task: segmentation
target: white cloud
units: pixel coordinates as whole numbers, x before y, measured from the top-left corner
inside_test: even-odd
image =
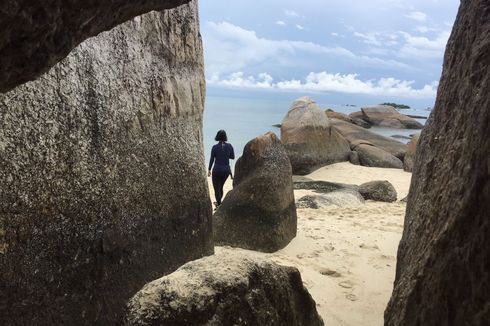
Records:
[[[333,58],[347,62],[351,65],[371,67],[378,67],[384,69],[391,68],[409,70],[413,67],[392,59],[388,60],[356,54],[349,50],[339,46],[329,47],[310,42],[286,40],[272,40],[259,37],[253,32],[227,22],[216,23],[212,22],[207,22],[202,30],[205,42],[206,68],[208,75],[230,73],[259,65],[268,60],[273,60],[276,66],[291,67],[297,66],[297,58],[300,54],[316,55],[319,61],[325,61]]]
[[[278,20],[280,21],[276,21],[276,24],[282,26],[286,26],[286,23],[284,21]]]
[[[414,82],[410,81],[400,80],[392,77],[375,80],[364,80],[359,79],[357,74],[332,74],[327,72],[311,73],[302,80],[295,79],[282,81],[274,83],[272,76],[266,73],[262,73],[256,77],[250,76],[245,78],[242,72],[234,73],[223,79],[216,75],[207,80],[208,84],[216,86],[238,88],[247,88],[294,91],[301,92],[331,92],[391,97],[399,97],[417,99],[431,99],[436,96],[437,86],[437,81],[418,89],[413,87]]]
[[[300,17],[299,13],[295,12],[297,11],[291,10],[285,10],[285,12],[284,12],[286,16],[295,17]]]
[[[354,32],[354,36],[355,36],[362,39],[364,43],[380,46],[382,44],[380,40],[378,40],[378,33],[371,32],[365,33]]]
[[[407,14],[404,16],[407,17],[407,18],[421,22],[423,22],[427,20],[427,16],[425,13],[418,11],[414,11]]]
[[[302,25],[296,24],[296,28],[300,30],[305,30],[305,29]]]
[[[339,34],[335,32],[332,32],[331,35],[335,37],[339,37]]]
[[[449,31],[442,31],[433,39],[423,36],[414,36],[408,33],[404,32],[400,32],[401,34],[405,38],[405,42],[397,54],[401,57],[421,60],[428,59],[434,59],[443,57],[444,52],[450,33]]]

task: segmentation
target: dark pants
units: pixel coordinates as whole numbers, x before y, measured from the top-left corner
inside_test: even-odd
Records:
[[[223,193],[223,188],[226,181],[229,175],[229,172],[214,172],[213,170],[212,177],[212,181],[215,194],[216,201],[218,206],[221,205],[222,199],[224,194]]]

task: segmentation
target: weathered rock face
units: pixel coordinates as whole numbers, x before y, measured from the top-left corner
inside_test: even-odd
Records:
[[[399,159],[391,154],[381,149],[371,145],[365,144],[361,144],[353,148],[358,154],[359,158],[359,161],[362,166],[374,167],[403,169],[403,162]]]
[[[311,326],[323,325],[323,321],[317,312],[315,302],[303,285],[299,271],[295,268],[280,266],[270,261],[255,257],[243,250],[231,250],[221,249],[216,255],[188,263],[171,274],[146,285],[130,300],[124,324],[129,325],[247,325],[268,326],[272,325]]]
[[[357,206],[364,204],[365,201],[361,194],[358,191],[350,189],[345,189],[323,194],[308,195],[299,199],[297,205],[298,208],[308,208],[317,209],[332,206],[342,207]]]
[[[350,148],[348,142],[335,130],[331,128],[327,117],[313,100],[307,97],[303,97],[295,101],[285,117],[281,125],[281,139],[286,149],[289,156],[294,174],[304,175],[309,173],[322,166],[338,162],[347,161],[350,153]]]
[[[399,113],[396,109],[391,106],[383,105],[376,105],[378,106],[363,107],[361,110],[364,116],[364,120],[368,121],[371,125],[391,128],[408,129],[422,129],[423,125],[414,119]]]
[[[390,138],[379,135],[363,128],[337,119],[331,119],[330,122],[333,127],[349,142],[352,148],[360,144],[367,144],[375,146],[385,151],[402,160],[407,149],[407,145]]]
[[[415,135],[414,136],[408,144],[408,148],[404,158],[404,170],[408,172],[412,172],[415,160],[417,147],[418,142],[420,137],[420,133]]]
[[[69,54],[71,50],[84,40],[99,33],[110,29],[134,17],[153,10],[162,10],[176,7],[184,3],[188,4],[189,0],[123,0],[101,1],[61,0],[10,0],[0,2],[0,19],[2,32],[0,36],[0,92],[5,92],[22,83],[36,78]]]
[[[365,183],[359,186],[359,191],[363,198],[367,200],[371,200],[385,202],[395,202],[397,199],[397,193],[395,188],[390,182],[386,181],[370,181],[372,182]]]
[[[235,168],[234,188],[226,196],[223,202],[214,215],[214,238],[216,243],[231,246],[267,252],[274,252],[284,247],[296,236],[297,226],[297,219],[292,180],[291,167],[287,154],[279,139],[270,132],[251,141],[245,146],[242,157],[238,158]]]
[[[486,0],[462,1],[453,31],[447,46],[442,77],[434,110],[420,138],[407,207],[404,232],[398,252],[397,271],[393,294],[385,314],[385,325],[490,325],[489,305],[490,299],[490,162],[489,158],[490,146],[490,65],[490,2]]]
[[[2,286],[0,308],[0,324],[67,324],[110,324],[118,317],[126,302],[143,284],[191,260],[213,252],[211,221],[211,208],[204,171],[201,133],[204,90],[202,51],[197,14],[197,2],[162,13],[150,13],[84,42],[39,80],[22,85],[0,97],[0,216],[5,227],[6,248],[1,260],[0,282]]]

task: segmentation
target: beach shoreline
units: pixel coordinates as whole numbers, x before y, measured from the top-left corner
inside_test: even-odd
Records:
[[[345,162],[325,166],[306,176],[311,179],[359,185],[366,182],[376,180],[389,180],[398,192],[398,202],[390,203],[368,201],[364,204],[344,207],[331,206],[318,209],[298,209],[298,235],[288,246],[272,254],[252,252],[256,255],[269,258],[281,265],[294,266],[301,272],[304,284],[316,302],[318,311],[327,325],[383,325],[383,314],[391,294],[395,277],[396,253],[402,233],[406,204],[399,201],[407,195],[410,186],[411,174],[399,169],[376,168],[359,166]],[[312,193],[308,190],[295,190],[295,200]],[[232,189],[232,180],[228,179],[225,185],[225,194]],[[208,178],[211,199],[214,202],[211,180]],[[225,249],[216,246],[216,252]],[[234,249],[226,247],[226,251]]]

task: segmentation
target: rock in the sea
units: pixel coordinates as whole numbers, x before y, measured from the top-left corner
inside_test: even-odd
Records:
[[[350,122],[352,123],[359,126],[364,128],[367,129],[371,128],[371,124],[367,121],[364,120],[364,116],[362,112],[360,111],[356,112],[354,112],[350,114],[349,115],[349,119],[350,117],[352,121]],[[342,120],[344,119],[339,119]]]
[[[404,158],[404,170],[408,172],[412,172],[415,161],[417,146],[420,137],[420,133],[415,135],[414,135],[411,140],[408,144],[408,148]]]
[[[405,219],[405,226],[397,257],[397,270],[393,293],[385,315],[385,326],[445,325],[449,326],[470,325],[490,325],[490,108],[490,1],[486,0],[461,1],[455,24],[448,43],[435,107],[419,140]]]
[[[0,2],[0,20],[2,24],[2,32],[0,36],[0,56],[1,60],[0,79],[0,92],[5,92],[22,83],[35,79],[69,54],[71,50],[84,40],[98,34],[141,14],[156,10],[162,10],[176,7],[190,1],[188,0],[124,0],[102,1],[78,1],[52,0],[48,1],[28,0],[9,0]]]
[[[392,128],[405,129],[422,129],[423,125],[414,119],[399,113],[394,107],[386,105],[378,105],[374,106],[371,106],[360,108],[364,116],[363,120],[368,121],[371,125],[376,126]]]
[[[403,169],[403,162],[399,159],[391,154],[377,147],[365,144],[360,144],[353,149],[358,153],[359,161],[362,166],[374,167],[391,168]]]
[[[338,162],[347,161],[349,156],[350,150],[349,144],[336,130],[331,128],[328,117],[324,113],[313,100],[307,97],[303,97],[295,101],[283,120],[281,127],[281,139],[286,149],[292,165],[293,174],[305,175],[322,166]]]
[[[407,145],[388,137],[385,137],[355,125],[336,119],[331,119],[330,122],[333,127],[343,136],[348,140],[352,148],[362,143],[366,144],[370,144],[383,150],[402,160],[407,149]]]
[[[332,206],[342,207],[355,206],[361,205],[365,201],[363,197],[358,191],[350,189],[346,189],[342,190],[339,190],[324,194],[308,195],[303,197],[298,200],[297,207],[300,208],[308,208],[317,209]]]
[[[84,42],[66,58],[37,80],[18,87],[0,97],[0,217],[5,227],[6,250],[0,259],[0,325],[112,325],[119,318],[128,299],[147,282],[191,260],[213,253],[211,207],[203,164],[202,137],[202,118],[204,90],[203,60],[196,1],[177,9],[144,15]],[[37,16],[42,20],[51,7],[43,8],[45,2],[30,1],[31,6],[39,10]],[[74,32],[61,28],[60,41]],[[120,10],[113,10],[110,15],[119,15]],[[57,2],[61,11],[66,3]],[[124,1],[111,1],[114,6]]]
[[[328,110],[325,110],[325,114],[326,114],[328,118],[333,118],[345,121],[351,123],[353,123],[353,120],[346,114],[338,112],[336,112],[330,109],[326,109]]]
[[[144,325],[173,325],[177,326],[232,325],[279,326],[285,325],[298,326],[321,326],[323,322],[316,309],[316,304],[304,286],[299,271],[293,267],[280,266],[271,261],[259,258],[244,250],[234,250],[222,248],[215,255],[191,262],[183,266],[173,273],[145,285],[129,302],[123,325],[131,326]]]
[[[252,140],[245,146],[242,157],[239,158],[235,166],[235,178],[233,184],[234,188],[226,196],[223,202],[214,215],[214,241],[219,244],[266,252],[274,252],[284,247],[296,236],[297,226],[297,218],[294,198],[291,166],[285,149],[275,134],[270,132]]]
[[[371,200],[385,202],[395,202],[397,199],[397,193],[395,188],[390,182],[386,181],[371,181],[363,184],[359,187],[359,191],[363,198],[367,200]]]

